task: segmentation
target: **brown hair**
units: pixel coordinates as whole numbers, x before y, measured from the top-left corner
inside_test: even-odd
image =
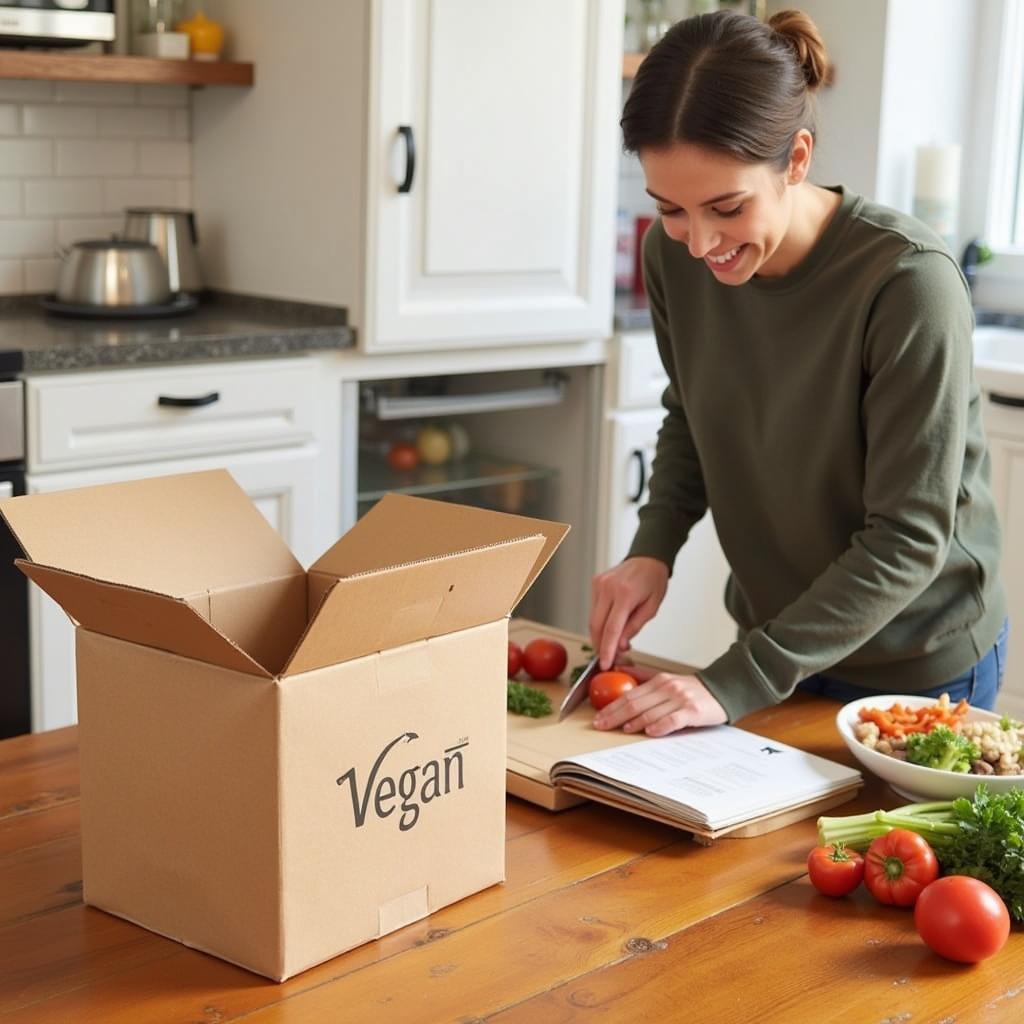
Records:
[[[781,171],[787,166],[794,136],[801,128],[816,134],[814,91],[831,80],[832,71],[821,36],[809,17],[798,10],[779,11],[766,23],[749,16],[725,10],[691,17],[674,24],[641,63],[621,117],[625,151],[634,153],[646,148],[662,149],[676,142],[687,142],[718,150],[750,163],[769,163]]]

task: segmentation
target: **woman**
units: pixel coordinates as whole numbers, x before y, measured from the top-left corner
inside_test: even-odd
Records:
[[[737,642],[694,676],[656,675],[600,712],[594,725],[659,736],[684,727],[723,723],[786,698],[799,686],[843,700],[874,693],[942,694],[991,708],[1001,681],[1007,631],[1005,601],[998,578],[999,537],[972,363],[972,311],[966,281],[938,238],[918,222],[840,188],[822,188],[807,180],[815,143],[813,94],[830,73],[824,46],[814,24],[801,12],[784,11],[767,22],[723,11],[676,23],[642,63],[621,118],[626,150],[637,153],[660,215],[643,242],[645,279],[660,354],[669,377],[648,500],[627,559],[593,581],[590,633],[603,667],[609,667],[660,606],[676,553],[699,518],[710,508],[731,570],[725,601],[739,628]]]

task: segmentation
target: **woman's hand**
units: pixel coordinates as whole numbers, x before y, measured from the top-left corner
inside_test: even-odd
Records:
[[[629,648],[629,642],[655,614],[666,593],[669,575],[668,567],[659,559],[643,556],[634,556],[593,578],[589,628],[592,645],[599,655],[600,665],[604,670],[610,668],[619,654]]]
[[[606,730],[622,727],[625,732],[643,732],[652,737],[663,736],[686,727],[717,725],[727,723],[727,714],[721,705],[696,676],[677,676],[636,666],[630,668],[630,672],[642,680],[641,684],[602,709],[593,720],[595,728]]]

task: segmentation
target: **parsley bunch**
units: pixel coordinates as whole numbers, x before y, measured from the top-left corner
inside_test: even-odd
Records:
[[[511,712],[537,718],[545,716],[552,712],[552,706],[548,697],[544,692],[522,683],[509,681],[507,693],[507,709]]]

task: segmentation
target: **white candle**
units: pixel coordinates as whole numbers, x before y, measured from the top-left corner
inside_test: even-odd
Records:
[[[955,242],[958,212],[961,147],[955,144],[947,145],[930,145],[917,147],[915,160],[914,215],[931,228],[952,248]]]
[[[915,184],[915,198],[955,202],[959,195],[959,185],[961,150],[959,145],[930,145],[918,147],[916,151]]]

